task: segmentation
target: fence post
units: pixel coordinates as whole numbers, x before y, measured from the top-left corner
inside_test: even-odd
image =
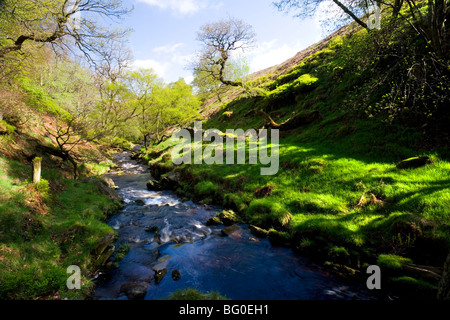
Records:
[[[38,157],[37,157],[33,159],[33,183],[35,184],[39,182],[40,182],[41,176],[41,166],[42,158]]]

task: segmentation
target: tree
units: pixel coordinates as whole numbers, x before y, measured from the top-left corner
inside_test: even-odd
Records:
[[[376,5],[377,0],[331,0],[336,6],[340,8],[341,12],[352,19],[362,27],[369,30],[368,25],[358,17],[360,17],[365,14],[370,7]],[[273,4],[281,11],[295,11],[297,17],[302,17],[302,18],[315,15],[321,4],[326,4],[329,0],[282,0]],[[341,16],[338,20],[345,20]],[[336,12],[335,15],[339,15]]]
[[[137,126],[140,133],[144,140],[144,148],[147,149],[148,140],[153,132],[153,127],[151,122],[152,116],[152,109],[156,107],[158,91],[159,93],[163,86],[162,81],[158,79],[156,73],[151,69],[139,69],[139,70],[131,72],[128,77],[128,86],[133,94],[134,96],[134,103],[138,106]]]
[[[152,106],[148,110],[149,125],[156,141],[161,141],[167,128],[174,126],[182,127],[195,120],[200,106],[200,101],[194,94],[191,86],[185,83],[184,79],[181,79],[176,82],[170,84],[165,87],[160,87],[153,91],[152,98]]]
[[[430,0],[426,1],[402,0],[346,0],[345,3],[338,0],[331,0],[346,14],[364,28],[369,29],[367,24],[359,18],[371,7],[375,5],[391,9],[391,17],[394,22],[400,19],[407,22],[412,29],[425,40],[426,43],[429,43],[437,57],[437,63],[442,63],[441,59],[447,59],[450,55],[450,34],[448,25],[450,16],[450,6],[448,0]],[[297,11],[296,16],[301,17],[311,16],[315,14],[321,4],[329,0],[281,0],[273,4],[281,11]],[[404,6],[407,10],[405,15],[401,10]],[[443,67],[448,69],[448,65]]]
[[[194,71],[199,73],[204,72],[214,79],[220,81],[223,85],[239,86],[243,85],[241,80],[229,80],[227,70],[232,53],[242,52],[252,47],[255,41],[255,35],[251,26],[238,19],[232,18],[228,18],[227,20],[223,20],[213,23],[203,25],[198,33],[197,38],[204,46],[203,50],[199,53],[198,58],[194,66]]]
[[[131,11],[123,8],[120,0],[3,0],[0,12],[0,19],[2,26],[0,41],[0,59],[12,52],[21,50],[24,44],[28,42],[43,44],[50,44],[55,50],[62,49],[70,49],[73,53],[77,49],[82,52],[90,62],[94,62],[95,56],[101,49],[100,43],[105,39],[119,39],[127,34],[128,30],[109,30],[99,23],[98,17],[120,18]]]

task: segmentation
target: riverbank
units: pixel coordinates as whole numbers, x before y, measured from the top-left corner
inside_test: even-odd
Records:
[[[219,205],[235,211],[244,222],[262,229],[262,234],[268,235],[272,243],[289,247],[299,254],[309,257],[341,276],[367,278],[366,270],[369,265],[377,264],[383,269],[383,293],[395,298],[412,299],[435,299],[445,259],[449,251],[448,199],[449,163],[434,155],[432,162],[419,168],[399,169],[392,160],[364,156],[340,145],[331,146],[324,143],[304,143],[300,137],[293,136],[280,139],[280,173],[275,176],[259,176],[259,165],[184,165],[176,168],[171,162],[170,151],[173,144],[168,141],[151,148],[141,157],[149,163],[153,177],[175,179],[174,190],[180,197],[208,204]]]
[[[220,207],[201,204],[177,197],[174,193],[168,190],[149,191],[146,186],[150,175],[148,168],[129,158],[129,153],[125,152],[114,156],[119,168],[107,175],[119,188],[118,192],[124,198],[125,206],[123,210],[109,219],[108,224],[114,228],[119,236],[115,247],[127,248],[125,255],[118,254],[112,259],[117,262],[115,268],[102,275],[95,292],[94,299],[107,299],[132,300],[140,299],[151,300],[166,299],[181,289],[194,288],[203,293],[217,292],[229,299],[236,300],[324,300],[372,299],[376,297],[365,288],[365,281],[345,281],[330,274],[315,264],[304,258],[293,253],[291,249],[273,245],[268,239],[260,238],[251,233],[247,225],[235,220],[232,214],[219,216],[227,226],[210,223],[217,214],[223,212]]]
[[[116,235],[114,230],[104,222],[122,207],[120,199],[107,192],[107,187],[95,177],[107,171],[112,165],[97,145],[82,143],[73,150],[77,157],[84,160],[78,171],[83,175],[79,180],[73,180],[73,169],[71,165],[52,155],[39,153],[41,146],[48,143],[32,136],[31,130],[38,132],[37,137],[42,137],[35,127],[24,126],[6,135],[0,135],[0,300],[34,300],[85,299],[91,295],[94,288],[93,278],[112,254]],[[80,266],[81,275],[81,290],[69,290],[66,285],[68,277],[67,268],[72,265]],[[37,184],[31,183],[32,171],[31,160],[37,154],[42,155],[41,181]]]

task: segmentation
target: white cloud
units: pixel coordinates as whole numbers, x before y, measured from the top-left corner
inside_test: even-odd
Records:
[[[154,52],[167,53],[171,53],[175,52],[178,48],[184,45],[183,43],[176,43],[178,44],[162,46],[154,48],[153,50]]]
[[[153,69],[159,77],[164,78],[167,76],[169,68],[170,68],[170,64],[165,62],[161,62],[154,60],[150,59],[142,60],[137,59],[139,60],[135,60],[132,64],[132,68],[135,69],[143,68],[146,69]]]
[[[206,2],[199,0],[138,0],[138,1],[166,10],[168,9],[180,14],[191,14],[196,12],[206,7]]]
[[[277,41],[275,38],[274,40],[262,43],[257,50],[254,51],[249,57],[249,61],[252,73],[263,69],[277,65],[285,61],[294,56],[298,52],[301,50],[301,46],[297,44],[293,45],[289,45],[285,44],[281,46],[276,45]]]

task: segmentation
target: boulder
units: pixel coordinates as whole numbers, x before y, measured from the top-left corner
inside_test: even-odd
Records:
[[[424,166],[427,164],[431,163],[431,159],[428,157],[414,157],[407,159],[403,160],[396,165],[397,168],[400,169],[405,169],[416,168]]]
[[[236,223],[239,223],[240,221],[240,220],[237,214],[232,210],[224,210],[219,214],[218,218],[222,221],[224,225],[230,226]]]
[[[172,273],[172,279],[175,281],[177,281],[181,279],[181,274],[179,270],[173,270]]]
[[[93,259],[94,264],[99,267],[103,266],[109,259],[113,254],[115,250],[115,246],[114,244],[116,240],[116,236],[114,233],[110,233],[103,237],[92,251]]]
[[[115,189],[116,187],[114,182],[111,178],[107,177],[99,177],[98,179],[102,182],[107,186],[111,188],[111,189]]]
[[[241,229],[242,228],[235,224],[227,227],[221,230],[221,234],[224,236],[228,236],[237,231]]]
[[[250,225],[249,228],[251,233],[256,236],[260,238],[265,238],[269,235],[269,231],[266,230],[253,225]]]
[[[206,222],[207,227],[208,226],[214,226],[223,224],[223,222],[221,221],[219,217],[216,216],[211,218]]]
[[[125,293],[130,300],[142,300],[145,296],[147,292],[148,288],[148,284],[143,282],[130,282],[123,284],[120,288],[120,293]]]
[[[154,191],[173,190],[177,188],[178,184],[178,175],[174,173],[173,175],[172,173],[164,177],[159,180],[150,180],[147,182],[147,186],[148,190]]]
[[[166,274],[167,273],[167,269],[165,267],[164,269],[158,270],[155,275],[155,280],[156,284],[159,284],[162,280]]]
[[[96,185],[99,191],[100,192],[105,195],[112,200],[122,203],[123,202],[123,198],[113,189],[108,186],[106,182],[99,178],[95,177],[91,177],[84,179],[80,180],[81,182],[86,183],[92,183]]]

